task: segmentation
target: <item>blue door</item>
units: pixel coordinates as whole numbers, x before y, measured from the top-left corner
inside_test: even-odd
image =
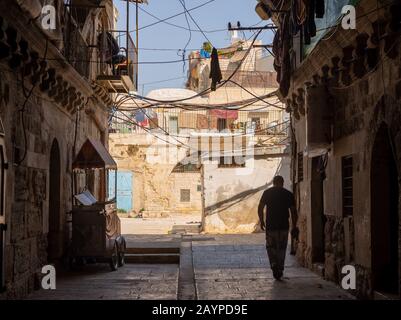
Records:
[[[132,209],[132,196],[133,192],[132,187],[132,183],[133,173],[130,171],[117,171],[117,208],[124,210],[129,213]],[[114,182],[109,184],[110,194],[114,194]],[[114,172],[110,172],[109,182],[114,181]]]

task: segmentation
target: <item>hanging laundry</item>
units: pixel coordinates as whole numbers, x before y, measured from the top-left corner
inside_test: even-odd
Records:
[[[213,79],[212,80],[211,87],[211,91],[216,91],[217,84],[219,84],[220,83],[222,79],[222,75],[219,63],[218,52],[216,48],[213,48],[211,58],[211,69],[209,78]]]
[[[308,29],[307,27],[308,34],[311,38],[315,36],[316,36],[316,25],[315,21],[316,7],[316,0],[307,0],[309,1],[308,10],[308,18],[307,16]]]
[[[196,129],[197,127],[197,119],[196,115],[191,112],[180,111],[178,119],[178,124],[180,128],[185,128]]]
[[[135,119],[136,122],[140,123],[145,121],[145,119],[147,119],[144,112],[141,110],[137,110],[139,111],[136,111],[134,115]]]
[[[217,118],[224,119],[234,119],[234,120],[238,119],[238,111],[236,110],[230,110],[212,109],[214,110],[210,110],[210,114],[217,117]]]
[[[211,54],[207,51],[205,49],[201,49],[200,52],[200,57],[203,58],[209,59],[211,56]]]
[[[304,24],[307,18],[307,5],[306,0],[295,0],[294,5],[292,8],[292,18],[291,16],[292,22],[292,34],[294,35],[298,34],[298,32],[302,30]]]
[[[325,13],[325,0],[314,0],[316,1],[315,4],[316,18],[323,18]]]
[[[148,120],[149,124],[149,128],[151,129],[154,129],[159,128],[158,121],[158,119],[157,114],[156,116],[150,117],[149,122]]]
[[[206,115],[198,114],[197,117],[197,126],[196,124],[197,129],[208,129],[209,125],[207,116]]]

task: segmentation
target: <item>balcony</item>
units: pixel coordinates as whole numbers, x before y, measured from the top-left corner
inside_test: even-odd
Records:
[[[110,31],[99,33],[98,39],[99,51],[97,67],[98,65],[97,83],[107,89],[111,93],[127,93],[137,90],[137,63],[136,59],[137,55],[136,48],[130,35],[125,31]]]

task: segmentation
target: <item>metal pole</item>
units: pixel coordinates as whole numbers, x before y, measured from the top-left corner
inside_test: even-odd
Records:
[[[140,0],[136,0],[136,80],[135,78],[136,83],[135,84],[136,90],[138,90],[138,80],[139,66],[138,62],[139,62],[139,23],[139,8],[138,1]]]
[[[126,60],[127,74],[129,71],[129,59],[128,55],[129,41],[129,5],[130,1],[129,0],[125,0],[127,1],[126,16]]]

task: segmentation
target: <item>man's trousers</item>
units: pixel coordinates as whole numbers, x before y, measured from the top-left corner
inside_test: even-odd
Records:
[[[266,230],[266,247],[268,256],[270,263],[271,268],[282,271],[284,270],[284,266],[287,246],[289,233],[288,229],[284,230]]]

